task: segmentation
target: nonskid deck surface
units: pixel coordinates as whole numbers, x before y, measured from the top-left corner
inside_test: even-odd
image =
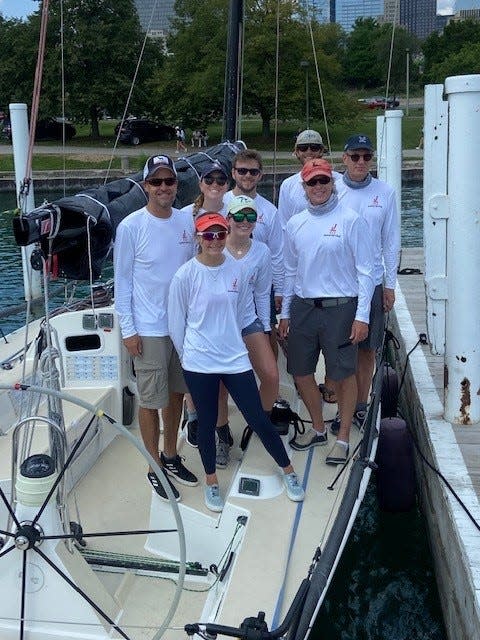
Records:
[[[229,420],[235,442],[228,467],[217,471],[222,495],[227,496],[225,511],[220,515],[212,513],[205,507],[203,497],[203,471],[198,450],[189,446],[181,433],[177,449],[187,465],[201,480],[198,487],[178,486],[181,496],[180,507],[187,536],[187,559],[209,570],[211,564],[220,564],[223,555],[229,552],[229,544],[234,535],[238,517],[244,515],[246,519],[235,539],[232,560],[223,580],[219,583],[212,572],[200,576],[188,574],[179,607],[165,638],[185,638],[183,626],[190,622],[214,620],[219,623],[238,626],[244,618],[265,610],[269,628],[280,623],[302,579],[306,574],[317,546],[322,546],[333,524],[349,474],[343,474],[333,490],[328,489],[340,468],[325,465],[325,457],[335,439],[330,435],[328,446],[297,453],[287,446],[293,431],[284,440],[297,472],[304,482],[306,497],[304,503],[292,503],[287,497],[281,484],[281,472],[254,434],[246,451],[242,452],[239,446],[245,423],[235,406],[230,405]],[[172,527],[172,518],[167,512],[169,508],[152,490],[146,478],[147,462],[125,438],[117,436],[94,462],[93,467],[76,485],[69,498],[70,520],[80,522],[84,532],[118,532]],[[125,625],[131,638],[151,638],[173,597],[175,585],[175,573],[137,575],[131,571],[126,574],[109,571],[96,572],[107,590],[124,609],[120,624]],[[174,539],[176,534],[159,534],[154,536],[136,535],[88,538],[87,548],[157,559],[162,556],[163,535]],[[272,482],[270,496],[264,499],[238,495],[239,475],[259,478],[267,483]],[[285,358],[280,352],[281,394],[304,419],[308,416],[285,369]],[[6,479],[10,471],[10,433],[0,439],[1,479]],[[76,392],[85,399],[89,398],[96,404],[108,398],[108,391],[83,389]],[[84,411],[68,403],[65,422],[75,425]],[[337,406],[324,404],[325,419],[333,418]],[[179,551],[175,541],[168,546],[165,557],[170,559]],[[360,435],[352,428],[352,451]],[[320,365],[316,379],[323,382],[323,369]],[[191,552],[189,540],[201,547]]]

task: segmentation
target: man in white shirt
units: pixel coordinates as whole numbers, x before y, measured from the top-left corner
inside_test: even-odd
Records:
[[[194,255],[194,229],[192,216],[172,207],[177,191],[177,176],[174,163],[167,155],[150,157],[144,167],[144,188],[148,197],[147,205],[123,219],[117,228],[114,252],[115,302],[124,344],[133,359],[139,396],[139,424],[145,448],[169,477],[184,485],[195,486],[199,480],[184,466],[176,448],[178,429],[182,413],[183,395],[187,390],[178,356],[169,337],[167,311],[168,294],[170,283],[177,269]],[[153,488],[163,500],[169,499],[154,471],[150,468],[147,477]],[[160,435],[159,410],[161,410],[164,428],[164,451],[159,455],[159,441]],[[177,501],[181,496],[171,482],[170,487]]]
[[[375,289],[372,301],[369,322],[369,334],[366,340],[359,344],[357,378],[358,396],[353,422],[361,429],[365,418],[370,388],[375,366],[376,350],[382,346],[386,313],[393,309],[400,247],[400,237],[395,192],[391,186],[371,175],[370,170],[374,149],[369,137],[363,134],[355,134],[348,139],[344,146],[343,161],[346,167],[346,172],[337,184],[340,201],[360,214],[367,224],[372,247],[373,263],[373,274]],[[335,422],[331,427],[335,429]]]
[[[322,159],[305,162],[301,175],[309,203],[307,209],[289,219],[285,231],[285,283],[279,333],[283,337],[288,336],[287,369],[294,377],[298,389],[312,419],[312,428],[300,435],[296,435],[290,444],[297,451],[327,444],[327,434],[323,419],[321,398],[314,376],[320,351],[324,354],[327,376],[335,382],[341,420],[337,441],[326,458],[326,464],[345,464],[349,453],[349,437],[357,392],[356,385],[357,345],[368,336],[368,321],[373,287],[371,252],[365,221],[354,211],[339,202],[333,183],[331,164]]]

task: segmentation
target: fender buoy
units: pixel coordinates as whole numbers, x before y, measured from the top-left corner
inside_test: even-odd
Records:
[[[380,423],[380,429],[376,460],[378,465],[377,476],[377,496],[379,504],[381,510],[395,513],[408,511],[414,507],[416,494],[415,474],[412,439],[405,421],[400,418],[383,418]]]
[[[382,378],[381,401],[381,418],[394,417],[397,415],[398,407],[399,386],[397,373],[393,367],[387,362],[385,362],[383,367]]]

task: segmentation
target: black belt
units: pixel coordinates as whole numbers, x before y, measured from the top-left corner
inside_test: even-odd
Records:
[[[356,301],[358,297],[326,297],[322,298],[300,298],[298,299],[310,305],[319,308],[325,308],[334,307],[348,303],[352,301]]]

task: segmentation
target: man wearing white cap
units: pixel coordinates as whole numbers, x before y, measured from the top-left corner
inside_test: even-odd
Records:
[[[139,396],[139,424],[145,448],[169,477],[184,485],[195,486],[199,480],[184,466],[176,449],[177,435],[182,411],[183,395],[187,391],[178,356],[169,337],[167,311],[168,294],[171,281],[177,269],[194,255],[194,229],[192,216],[172,207],[177,191],[177,176],[174,162],[166,155],[151,156],[144,165],[143,184],[148,200],[146,206],[128,215],[117,227],[114,251],[115,303],[124,344],[133,359]],[[150,468],[147,477],[154,490],[164,501],[169,498],[154,471]],[[159,454],[160,425],[158,412],[161,408],[164,427],[164,452]],[[171,482],[170,487],[177,501],[181,496]]]
[[[287,223],[290,217],[307,208],[308,204],[301,177],[301,170],[299,172],[285,179],[281,184],[279,193],[278,208],[278,214],[283,229],[285,229]],[[321,135],[315,130],[308,129],[299,133],[296,139],[294,153],[302,166],[308,161],[322,157],[325,151],[325,149]],[[342,177],[340,173],[332,171],[333,179],[336,181]]]

